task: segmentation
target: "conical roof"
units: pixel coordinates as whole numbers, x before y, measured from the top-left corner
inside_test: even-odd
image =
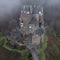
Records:
[[[40,28],[35,31],[37,35],[38,34],[40,37],[43,33],[45,31],[41,28]]]
[[[32,17],[31,22],[30,20],[29,24],[37,24],[37,19],[34,17]]]

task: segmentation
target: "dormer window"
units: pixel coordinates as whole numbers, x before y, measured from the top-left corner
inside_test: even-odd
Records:
[[[25,12],[28,14],[29,14],[29,11]]]
[[[30,25],[29,28],[30,29],[33,27]]]
[[[39,15],[43,15],[41,11],[39,11]]]
[[[23,21],[23,19],[20,24],[21,26],[22,28],[24,24]]]
[[[21,23],[21,27],[23,27],[23,23]]]

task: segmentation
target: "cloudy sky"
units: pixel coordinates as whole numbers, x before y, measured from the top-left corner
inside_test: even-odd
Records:
[[[5,16],[7,14],[11,14],[13,9],[15,9],[20,6],[20,5],[22,1],[23,0],[0,0],[0,17],[3,16]],[[55,5],[59,3],[60,3],[60,0],[42,0],[43,2],[47,2],[49,6],[50,5]],[[41,2],[40,1],[40,3],[41,3]]]
[[[19,8],[20,0],[0,0],[0,16],[2,16],[6,14],[11,14],[13,9],[16,9],[18,6]]]

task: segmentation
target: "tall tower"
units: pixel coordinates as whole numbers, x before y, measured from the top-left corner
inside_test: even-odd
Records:
[[[39,29],[44,26],[43,15],[43,9],[40,3],[41,3],[40,0],[23,0],[25,1],[23,5],[22,6],[22,11],[21,9],[22,13],[21,11],[20,22],[20,28],[21,26],[20,31],[24,32],[23,33],[23,34],[28,35],[31,33],[33,34],[32,39],[33,43],[32,41],[32,44],[36,43],[39,44],[41,42],[39,42],[41,37],[42,38],[43,36],[42,37],[37,33],[35,32],[37,31],[41,31]],[[36,18],[36,20],[36,21],[35,19],[31,19],[32,17]],[[28,23],[31,21],[33,23]],[[43,39],[41,39],[42,42],[43,40]],[[38,21],[37,22],[36,24],[35,22]],[[39,20],[40,20],[40,21],[39,22]],[[42,24],[43,24],[43,25],[42,26]],[[36,38],[37,38],[37,39],[36,40]]]

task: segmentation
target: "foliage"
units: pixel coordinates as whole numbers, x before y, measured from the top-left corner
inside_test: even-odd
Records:
[[[47,46],[47,39],[48,41],[46,34],[44,36],[44,43],[43,43],[41,48],[40,49],[40,60],[46,60],[45,53],[44,52]]]

